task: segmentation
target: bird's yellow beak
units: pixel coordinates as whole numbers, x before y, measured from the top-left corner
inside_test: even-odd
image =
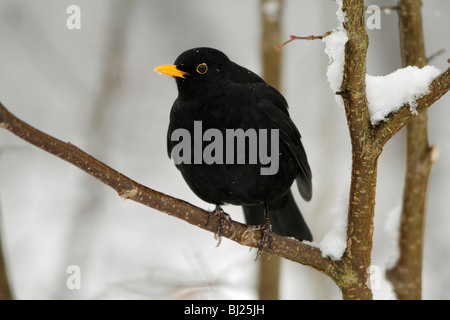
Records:
[[[176,65],[160,65],[154,69],[154,71],[165,74],[170,76],[175,77],[185,78],[185,74],[186,75],[189,73],[179,70]]]

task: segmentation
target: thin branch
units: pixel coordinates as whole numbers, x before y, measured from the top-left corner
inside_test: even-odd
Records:
[[[385,122],[379,124],[373,128],[377,138],[378,144],[383,145],[391,138],[409,122],[418,116],[415,114],[411,113],[409,104],[403,106],[399,111],[390,115]],[[429,93],[416,101],[416,110],[418,114],[425,110],[447,93],[450,89],[450,67],[447,70],[433,80],[429,88]]]
[[[334,31],[329,31],[325,33],[325,34],[317,36],[312,35],[306,36],[300,36],[290,35],[290,39],[286,41],[279,45],[275,45],[274,47],[276,50],[280,50],[282,47],[295,40],[315,40],[322,39],[326,37],[332,33]]]

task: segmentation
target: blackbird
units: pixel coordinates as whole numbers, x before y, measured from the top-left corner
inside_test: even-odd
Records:
[[[212,48],[201,47],[188,50],[179,55],[173,65],[161,65],[154,70],[175,77],[178,90],[178,96],[171,109],[167,140],[168,156],[173,158],[184,179],[195,194],[203,200],[217,206],[211,214],[219,214],[221,223],[218,232],[220,237],[223,231],[223,218],[230,220],[224,213],[220,206],[226,204],[239,205],[243,206],[244,216],[247,224],[258,226],[263,232],[257,257],[261,254],[263,247],[267,242],[272,249],[272,232],[301,240],[312,241],[312,236],[295,202],[290,187],[295,180],[302,198],[308,202],[312,196],[311,172],[299,132],[289,115],[287,102],[281,94],[255,73],[233,62],[222,52]],[[235,143],[239,138],[239,133],[243,134],[244,148],[240,147]],[[270,149],[272,163],[268,164],[267,157]],[[235,134],[231,139],[230,132]]]

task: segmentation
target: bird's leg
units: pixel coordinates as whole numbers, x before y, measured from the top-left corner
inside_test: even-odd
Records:
[[[270,254],[269,258],[271,257],[273,250],[273,240],[271,224],[270,223],[268,213],[268,206],[266,202],[264,205],[264,220],[262,224],[258,226],[252,226],[247,229],[243,234],[243,238],[247,232],[261,231],[263,232],[261,240],[260,240],[258,249],[257,254],[255,260],[256,261],[262,253],[263,251],[264,246],[267,242],[269,249]]]
[[[260,225],[259,229],[263,231],[262,237],[260,241],[257,253],[255,260],[256,261],[263,251],[264,246],[267,242],[269,249],[270,253],[270,257],[272,255],[273,247],[273,240],[271,224],[270,223],[268,213],[268,207],[267,203],[264,203],[264,220],[263,224]]]
[[[221,242],[222,237],[224,230],[224,222],[225,220],[229,223],[230,227],[233,231],[232,239],[235,235],[235,225],[231,218],[229,214],[225,213],[223,209],[218,205],[216,205],[215,209],[211,212],[209,214],[208,218],[206,222],[206,225],[208,225],[212,217],[218,215],[219,217],[219,226],[216,234],[215,235],[216,239],[218,239],[218,243],[217,246],[219,246]]]

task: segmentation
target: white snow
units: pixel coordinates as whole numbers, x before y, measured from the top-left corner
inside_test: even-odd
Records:
[[[341,28],[344,29],[343,24],[344,23],[346,18],[345,13],[342,9],[343,7],[343,1],[341,0],[336,0],[336,3],[338,7],[338,10],[336,11],[337,19],[339,23],[339,27],[337,28]]]
[[[402,210],[402,205],[398,204],[388,213],[388,217],[385,224],[384,229],[388,236],[389,240],[389,246],[391,251],[389,255],[388,259],[386,263],[386,268],[389,269],[393,268],[396,264],[400,255],[399,251],[398,242],[399,235],[400,229],[400,225]]]
[[[334,260],[340,260],[345,251],[347,244],[347,235],[348,213],[348,203],[349,187],[343,187],[344,193],[339,197],[335,206],[330,209],[331,219],[333,220],[332,227],[319,243],[304,241],[302,242],[314,247],[319,248],[324,258],[328,257]]]
[[[345,21],[345,14],[342,10],[342,0],[337,0],[338,9],[336,13],[338,24],[337,28],[329,35],[321,39],[325,45],[325,52],[329,58],[329,65],[327,69],[327,78],[333,93],[339,91],[342,83],[345,59],[345,45],[348,40],[347,34],[343,24]],[[329,257],[333,260],[338,260],[342,257],[347,245],[348,200],[348,188],[343,188],[346,192],[345,196],[341,196],[338,200],[337,205],[330,210],[332,216],[333,222],[331,230],[326,234],[320,243],[313,243],[305,241],[304,242],[320,249],[323,257]],[[343,108],[344,104],[341,96],[335,94],[337,104]]]
[[[280,7],[280,3],[277,1],[269,1],[264,3],[262,9],[265,14],[268,18],[269,20],[274,21],[277,19],[279,13]]]
[[[385,76],[376,76],[366,75],[366,82],[367,97],[369,104],[369,108],[372,124],[375,125],[382,121],[386,121],[386,118],[390,113],[398,111],[404,105],[409,104],[412,113],[417,114],[416,108],[416,100],[426,95],[429,91],[429,87],[434,78],[442,72],[434,66],[426,66],[421,69],[415,66],[408,66],[408,67],[397,70]]]
[[[416,108],[416,100],[426,95],[429,91],[429,86],[435,77],[437,77],[442,71],[432,66],[427,66],[421,69],[411,66],[396,71],[386,76],[376,76],[366,75],[367,95],[372,124],[375,125],[382,121],[386,121],[386,118],[390,113],[398,111],[403,105],[409,104],[412,113],[417,114]],[[325,52],[329,58],[329,65],[327,69],[327,79],[333,92],[337,92],[341,89],[345,60],[345,45],[348,40],[347,34],[343,24],[345,21],[345,12],[342,11],[342,0],[336,1],[338,7],[337,14],[338,26],[331,34],[321,39],[325,45]],[[344,106],[343,100],[340,95],[334,95],[339,108]]]
[[[342,0],[336,1],[338,5],[338,9],[336,13],[339,24],[329,36],[323,38],[322,40],[325,44],[325,52],[329,58],[329,65],[327,69],[327,78],[333,93],[339,91],[342,83],[345,59],[345,45],[348,40],[347,34],[343,24],[345,20],[345,14],[342,10]],[[338,106],[343,107],[344,105],[341,95],[335,95]]]
[[[333,260],[339,260],[342,256],[346,248],[347,244],[347,234],[348,212],[348,188],[342,188],[345,190],[345,194],[338,198],[337,205],[330,209],[333,221],[331,230],[326,234],[318,246],[322,253],[322,257],[329,257]]]

